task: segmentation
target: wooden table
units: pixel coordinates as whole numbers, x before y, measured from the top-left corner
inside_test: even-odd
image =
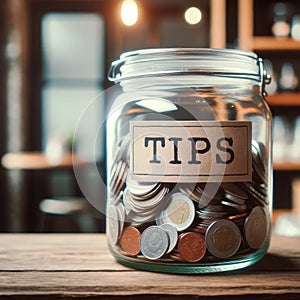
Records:
[[[88,162],[82,160],[74,154],[70,153],[66,153],[62,156],[60,160],[56,161],[52,161],[48,159],[45,153],[41,152],[20,152],[18,153],[8,153],[3,156],[1,160],[1,164],[7,169],[33,170],[45,170],[58,169],[71,168],[74,166],[81,166],[88,165]]]
[[[273,236],[269,252],[259,263],[249,269],[234,273],[211,275],[177,275],[154,273],[130,269],[117,263],[107,250],[105,235],[100,234],[0,234],[0,300],[10,295],[10,299],[72,299],[76,298],[93,299],[181,299],[220,299],[224,300],[241,299],[300,299],[300,238],[292,238]]]

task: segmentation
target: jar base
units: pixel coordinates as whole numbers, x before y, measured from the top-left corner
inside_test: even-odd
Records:
[[[183,263],[174,262],[170,263],[170,261],[165,262],[163,261],[149,261],[149,260],[130,257],[123,255],[114,251],[112,253],[117,261],[121,264],[132,268],[147,271],[164,273],[183,274],[196,274],[215,273],[235,271],[239,270],[244,269],[253,265],[260,260],[261,260],[266,253],[268,248],[268,243],[262,248],[252,253],[235,259],[223,261],[207,263]]]

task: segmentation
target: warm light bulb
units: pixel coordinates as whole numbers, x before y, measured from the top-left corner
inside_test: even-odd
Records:
[[[185,19],[187,23],[192,24],[192,25],[197,24],[201,21],[202,17],[202,14],[199,8],[195,7],[191,7],[187,9],[185,13]]]
[[[138,18],[138,7],[135,1],[133,0],[124,0],[121,7],[121,19],[123,23],[127,26],[132,26],[137,22]]]

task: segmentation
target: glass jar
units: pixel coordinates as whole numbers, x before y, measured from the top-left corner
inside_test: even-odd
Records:
[[[272,198],[271,132],[271,114],[264,98],[264,85],[270,81],[263,68],[262,60],[254,53],[227,49],[147,49],[123,54],[112,64],[109,76],[122,90],[116,95],[107,119],[107,232],[109,249],[119,263],[139,269],[173,273],[208,273],[235,270],[250,266],[263,257],[268,248],[270,238]]]

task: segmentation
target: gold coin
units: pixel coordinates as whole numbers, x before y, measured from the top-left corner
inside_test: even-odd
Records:
[[[240,246],[241,242],[241,234],[239,229],[236,224],[228,220],[224,219],[222,220],[218,220],[212,223],[208,228],[205,235],[205,239],[207,246],[209,252],[216,257],[221,258],[226,258],[230,257],[235,254],[238,250]]]
[[[248,217],[246,218],[244,226],[244,235],[248,245],[253,249],[261,249],[266,241],[268,233],[268,219],[262,207],[261,206],[257,206],[252,209],[252,210]]]
[[[175,227],[178,231],[182,231],[188,228],[192,223],[194,219],[195,215],[195,208],[193,202],[189,197],[184,194],[180,193],[172,194],[168,200],[168,204],[166,208],[161,212],[162,219],[160,222],[161,224],[165,223],[169,223]]]

